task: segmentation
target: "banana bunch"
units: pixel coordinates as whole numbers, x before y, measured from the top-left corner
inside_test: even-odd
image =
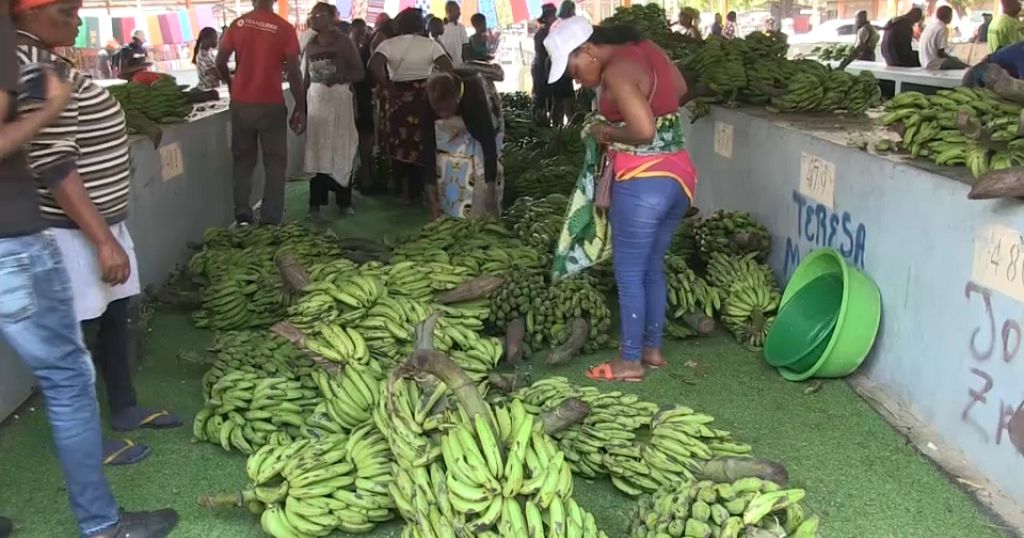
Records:
[[[387,492],[391,484],[392,457],[382,434],[370,423],[348,434],[328,435],[316,440],[304,439],[281,445],[266,445],[247,459],[246,472],[253,486],[241,493],[241,500],[254,512],[262,511],[260,522],[265,533],[276,538],[324,537],[336,530],[352,533],[367,533],[378,523],[391,520],[393,504]]]
[[[485,219],[443,219],[427,225],[414,237],[400,242],[395,247],[395,255],[391,261],[396,264],[403,261],[410,261],[420,264],[435,263],[448,264],[468,269],[468,276],[500,274],[519,268],[541,269],[547,267],[546,254],[541,254],[528,247],[514,237],[513,233],[499,222]]]
[[[740,275],[751,273],[759,273],[759,278],[776,288],[777,284],[771,268],[758,262],[756,258],[756,253],[751,253],[744,255],[731,255],[720,253],[713,253],[708,260],[705,269],[705,276],[710,284],[722,290],[729,290],[739,279]]]
[[[451,349],[450,358],[464,370],[471,380],[479,383],[488,378],[488,374],[497,367],[504,353],[502,342],[499,338],[481,336],[477,333],[467,333],[463,330],[461,334],[449,328],[452,333],[464,337],[458,344],[458,349]],[[474,334],[473,338],[466,338],[470,334]]]
[[[694,234],[699,248],[701,259],[707,263],[713,253],[738,254],[756,253],[757,260],[765,260],[770,250],[771,242],[767,228],[753,220],[749,213],[718,210],[709,217],[701,220],[694,227]]]
[[[737,274],[728,288],[723,288],[726,295],[721,312],[721,318],[724,325],[737,339],[743,345],[752,349],[758,349],[762,347],[780,306],[781,294],[773,276],[762,270],[753,270]]]
[[[285,311],[286,299],[280,278],[275,273],[264,273],[242,272],[236,270],[226,274],[202,289],[203,298],[202,309],[194,313],[193,319],[198,327],[222,330],[233,330],[249,328],[268,327],[283,317]]]
[[[224,450],[230,451],[233,447],[244,454],[251,454],[258,448],[267,444],[272,434],[283,429],[293,437],[299,436],[306,420],[306,415],[323,400],[317,390],[304,387],[302,381],[280,377],[268,377],[257,373],[238,371],[228,371],[211,386],[203,407],[196,415],[193,422],[193,435],[196,440],[219,444]]]
[[[302,433],[307,437],[320,438],[330,434],[348,433],[372,421],[372,412],[377,408],[382,392],[382,381],[363,368],[345,368],[341,373],[333,377],[321,370],[314,371],[311,377],[318,387],[323,399],[306,419],[306,430]]]
[[[646,37],[660,46],[673,61],[677,61],[700,50],[701,46],[686,40],[678,33],[672,31],[668,23],[668,17],[660,4],[649,3],[651,4],[634,4],[628,7],[618,7],[613,15],[604,19],[601,24],[610,25],[626,24],[637,27]]]
[[[825,97],[825,89],[823,85],[823,79],[808,73],[800,73],[789,80],[783,95],[771,98],[771,105],[780,112],[790,112],[813,111],[819,110]]]
[[[204,397],[208,398],[213,385],[228,372],[237,371],[256,374],[262,377],[281,377],[291,380],[296,379],[303,383],[303,388],[316,388],[315,384],[310,376],[314,368],[314,362],[298,348],[283,338],[271,332],[258,331],[219,332],[209,350],[217,354],[214,362],[203,376],[202,383]]]
[[[729,40],[716,36],[710,36],[705,42],[697,55],[694,66],[699,76],[700,82],[707,85],[711,90],[727,101],[734,101],[739,91],[747,86],[747,78],[743,59],[746,52],[746,43],[742,40]]]
[[[506,198],[514,203],[524,198],[541,199],[553,195],[565,195],[571,192],[575,185],[582,160],[582,146],[579,151],[562,153],[548,157],[538,156],[537,153],[545,150],[533,148],[517,152],[505,152],[503,161],[509,164],[505,167],[506,186]]]
[[[193,109],[192,105],[188,104],[182,87],[178,86],[174,77],[164,76],[150,85],[132,83],[109,86],[107,90],[120,104],[125,113],[138,113],[155,122],[164,123],[181,123],[192,113]]]
[[[928,96],[915,92],[904,92],[885,103],[886,113],[880,120],[882,124],[902,127],[901,146],[913,157],[925,157],[940,165],[955,166],[966,165],[976,178],[990,169],[1003,169],[1024,164],[1024,144],[1020,130],[1020,105],[1003,100],[987,89],[958,87],[951,90],[943,90]],[[991,143],[1005,143],[1005,148],[994,150],[966,137],[959,129],[958,116],[964,114],[990,134]]]
[[[787,34],[780,32],[767,32],[753,31],[744,38],[746,42],[748,52],[746,58],[773,59],[785,59],[789,48]]]
[[[372,416],[379,431],[383,432],[396,459],[396,467],[406,472],[420,472],[415,469],[424,469],[441,456],[440,445],[436,442],[443,428],[449,427],[449,391],[444,383],[432,378],[422,383],[393,375],[384,385],[383,393]],[[410,518],[409,514],[403,512],[403,516]]]
[[[722,295],[717,287],[709,285],[707,281],[694,273],[683,258],[670,254],[665,257],[665,269],[671,320],[680,320],[688,313],[695,310],[701,311],[709,317],[713,317],[721,309]]]
[[[825,77],[824,84],[824,94],[822,99],[817,108],[819,110],[828,111],[846,108],[847,95],[855,84],[857,78],[845,71],[839,70],[833,70]]]
[[[802,489],[781,489],[777,484],[756,478],[741,478],[731,483],[724,483],[683,481],[669,485],[641,499],[633,515],[630,538],[642,538],[654,535],[700,538],[737,538],[749,536],[786,538],[817,538],[819,519],[813,515],[809,516],[801,503],[806,494]]]
[[[578,398],[590,406],[590,412],[582,422],[554,435],[574,472],[589,478],[607,475],[619,490],[631,496],[640,495],[684,478],[692,479],[706,461],[716,456],[750,454],[751,446],[734,442],[729,432],[709,427],[715,418],[680,405],[659,410],[657,404],[640,400],[638,396],[617,391],[603,393],[594,387],[580,387],[570,384],[564,377],[553,377],[540,380],[514,393],[511,398],[521,400],[528,412],[537,413],[556,407],[568,398]]]
[[[854,45],[837,43],[828,45],[816,46],[811,50],[810,55],[821,61],[837,61],[844,60],[852,55],[855,49]]]
[[[304,294],[298,301],[289,307],[287,320],[298,328],[304,330],[313,329],[321,325],[337,322],[347,325],[356,323],[364,317],[368,309],[373,307],[377,301],[388,295],[388,290],[379,280],[359,274],[349,273],[347,278],[337,283],[326,280],[311,283],[303,290]]]
[[[577,275],[571,278],[564,278],[554,283],[549,290],[547,302],[553,306],[552,322],[548,329],[547,340],[554,346],[561,345],[569,339],[572,319],[581,318],[588,322],[590,330],[584,349],[588,354],[608,346],[610,341],[609,332],[611,324],[611,314],[604,294],[598,289],[596,281],[586,275]]]
[[[536,349],[541,347],[550,331],[549,326],[553,323],[555,306],[548,301],[549,287],[544,273],[540,271],[520,271],[509,273],[503,285],[491,295],[491,321],[496,327],[505,328],[511,320],[522,317],[526,322],[527,341]]]
[[[836,107],[836,109],[844,109],[848,114],[857,115],[864,114],[868,109],[879,106],[882,102],[882,96],[880,87],[877,80],[872,73],[865,71],[861,71],[855,78],[842,105]]]
[[[472,271],[465,267],[448,263],[433,262],[421,263],[407,260],[395,263],[388,268],[386,283],[389,291],[397,295],[402,295],[421,300],[432,300],[433,293],[453,289],[473,275]]]
[[[553,251],[561,233],[563,219],[568,203],[567,197],[563,194],[552,194],[540,199],[535,199],[528,196],[519,197],[506,212],[503,219],[522,242],[542,254],[547,255]]]
[[[741,95],[743,101],[753,104],[768,104],[773,96],[784,94],[787,84],[787,62],[786,58],[772,57],[765,58],[759,55],[751,55],[744,59],[748,83]]]

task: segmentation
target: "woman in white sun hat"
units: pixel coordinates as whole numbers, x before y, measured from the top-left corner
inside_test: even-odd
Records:
[[[556,21],[544,42],[551,60],[550,82],[556,82],[566,71],[584,87],[597,89],[600,120],[592,125],[590,132],[609,154],[614,172],[608,216],[611,228],[613,262],[620,302],[621,346],[618,358],[590,369],[586,374],[592,379],[610,381],[641,381],[646,367],[657,368],[666,364],[660,350],[667,299],[663,260],[675,231],[693,199],[697,171],[683,147],[683,130],[678,108],[686,100],[687,86],[683,76],[659,46],[644,38],[634,26],[592,26],[580,16]]]

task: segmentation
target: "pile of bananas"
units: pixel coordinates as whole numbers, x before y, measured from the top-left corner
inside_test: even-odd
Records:
[[[234,370],[226,373],[213,383],[206,397],[204,405],[196,415],[193,422],[193,435],[196,440],[218,444],[228,452],[232,447],[245,454],[251,454],[257,449],[267,444],[275,432],[284,431],[293,438],[301,435],[308,414],[323,400],[318,390],[304,386],[303,381],[282,376],[268,376],[257,373]]]
[[[796,72],[788,81],[784,93],[771,99],[772,106],[779,111],[783,112],[818,111],[825,95],[824,77],[817,73],[805,72]]]
[[[659,409],[657,404],[640,400],[638,396],[617,391],[602,393],[598,388],[574,386],[562,377],[552,377],[537,381],[513,394],[512,398],[521,400],[528,411],[537,413],[554,408],[569,398],[579,398],[591,408],[582,423],[555,434],[574,472],[589,478],[608,475],[615,486],[628,495],[637,496],[685,478],[692,479],[706,461],[716,456],[750,454],[750,446],[733,442],[729,432],[710,428],[714,418],[681,406]]]
[[[568,195],[574,187],[583,158],[584,149],[581,136],[582,123],[577,116],[571,123],[549,130],[543,139],[516,145],[510,149],[506,147],[503,153],[504,170],[506,179],[504,197],[506,206],[525,196],[537,199],[553,194]]]
[[[260,273],[242,268],[231,271],[202,289],[202,309],[193,315],[193,319],[198,327],[225,330],[266,327],[280,319],[284,315],[287,299],[280,277],[275,273]]]
[[[767,32],[754,31],[745,36],[746,45],[748,52],[748,58],[771,59],[782,59],[786,58],[788,51],[788,37],[785,33],[772,31],[773,32]]]
[[[695,330],[684,323],[683,318],[692,311],[702,312],[708,317],[713,318],[721,308],[722,302],[722,294],[718,288],[710,285],[693,271],[682,257],[670,254],[665,257],[665,269],[669,308],[667,317],[671,322],[666,328],[666,333],[675,338],[684,338],[698,334]]]
[[[253,514],[259,514],[262,530],[275,538],[290,538],[306,536],[324,537],[336,530],[352,533],[366,533],[376,527],[377,523],[392,519],[393,503],[388,492],[393,480],[391,472],[393,460],[384,436],[370,423],[348,434],[331,434],[315,440],[303,439],[276,445],[266,445],[248,458],[245,469],[252,486],[240,493],[200,498],[200,504],[215,506],[234,503],[246,506]]]
[[[773,322],[781,300],[781,294],[777,283],[770,269],[756,261],[756,252],[742,256],[730,256],[717,253],[712,255],[706,268],[708,280],[725,293],[721,311],[721,318],[724,325],[744,346],[754,349],[762,347]]]
[[[239,331],[219,333],[216,337],[213,345],[209,350],[217,354],[214,362],[203,376],[202,381],[203,394],[208,396],[213,385],[228,372],[237,371],[265,376],[274,376],[301,380],[304,388],[315,388],[310,376],[313,371],[313,361],[298,348],[283,338],[272,333],[264,331]]]
[[[182,87],[178,86],[174,77],[166,76],[149,85],[131,83],[110,86],[106,89],[120,104],[126,114],[139,113],[152,121],[160,123],[179,123],[185,121],[186,117],[192,113],[193,107],[188,103]]]
[[[989,89],[958,87],[952,90],[943,90],[928,96],[915,92],[903,92],[886,103],[886,114],[880,119],[883,125],[902,125],[902,149],[914,157],[925,157],[940,165],[954,166],[967,165],[975,178],[990,170],[998,170],[1024,165],[1024,139],[1019,127],[1021,106],[1001,99]],[[991,134],[988,143],[966,137],[958,128],[958,116],[962,113],[977,121],[980,127]]]
[[[744,64],[745,42],[741,40],[729,40],[716,36],[711,36],[705,42],[698,53],[693,65],[702,83],[727,101],[735,101],[739,91],[747,87],[747,78]]]
[[[840,61],[852,56],[855,50],[855,46],[851,44],[843,44],[837,43],[835,44],[823,45],[812,48],[810,55],[821,61]]]
[[[561,233],[563,219],[568,203],[568,198],[563,194],[551,194],[538,200],[528,196],[519,197],[502,216],[507,226],[511,227],[516,236],[525,244],[545,255],[549,255],[553,252]]]
[[[642,499],[634,513],[630,538],[644,538],[650,536],[679,536],[697,538],[738,538],[743,537],[786,538],[816,538],[818,534],[819,518],[813,515],[808,517],[804,508],[800,503],[806,495],[803,489],[782,489],[778,484],[753,477],[739,479],[731,483],[698,482],[684,481],[669,485]]]
[[[749,213],[719,210],[694,225],[694,233],[699,249],[701,259],[706,263],[715,252],[721,253],[739,255],[750,253],[755,253],[758,260],[765,260],[770,250],[770,236],[766,227],[753,220]]]
[[[547,268],[547,253],[542,254],[527,246],[514,237],[513,233],[500,222],[484,219],[442,219],[427,225],[415,236],[395,244],[395,254],[391,262],[411,261],[421,265],[428,263],[440,263],[467,269],[465,276],[494,275],[522,268],[529,269]]]

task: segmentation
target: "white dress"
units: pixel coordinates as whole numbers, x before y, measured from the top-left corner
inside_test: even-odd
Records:
[[[304,171],[311,174],[321,173],[330,175],[334,181],[343,187],[349,187],[358,151],[358,134],[356,128],[353,95],[349,84],[336,84],[328,86],[322,82],[336,73],[336,63],[334,57],[328,54],[319,54],[312,43],[307,47],[306,64],[311,83],[307,95],[307,123],[305,148]]]
[[[114,287],[103,282],[96,249],[80,229],[54,228],[49,229],[60,250],[71,284],[76,316],[79,322],[98,318],[106,311],[108,304],[118,300],[138,295],[141,290],[134,244],[125,221],[110,226],[111,231],[126,253],[130,261],[131,274],[126,283]]]

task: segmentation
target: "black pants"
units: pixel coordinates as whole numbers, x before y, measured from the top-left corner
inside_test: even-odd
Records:
[[[331,176],[323,173],[318,173],[310,180],[309,195],[309,203],[310,207],[319,207],[329,204],[329,192],[335,191],[335,199],[339,208],[347,208],[351,206],[351,186],[347,187],[343,187],[333,180]]]
[[[394,173],[394,177],[401,181],[406,185],[411,198],[417,198],[422,192],[424,181],[426,174],[423,166],[402,161],[392,160],[392,168]]]
[[[137,397],[132,381],[129,347],[128,312],[130,297],[111,302],[101,317],[81,322],[82,330],[91,353],[97,370],[102,377],[106,389],[109,408],[112,413],[137,405]]]

